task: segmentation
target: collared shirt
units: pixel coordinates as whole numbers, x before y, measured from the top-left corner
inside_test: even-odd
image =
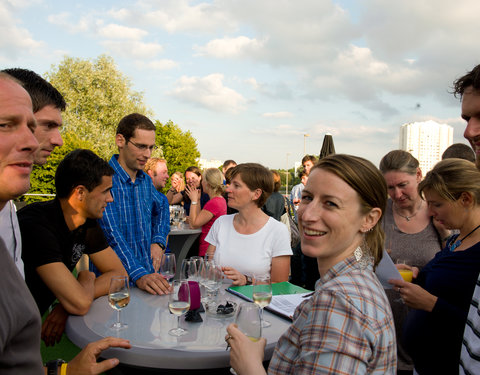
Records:
[[[477,281],[474,292],[470,305],[467,320],[465,327],[461,352],[459,373],[462,375],[465,374],[469,375],[480,374],[480,275]]]
[[[25,278],[24,269],[24,264],[22,258],[22,245],[20,231],[14,202],[10,199],[0,211],[0,236],[3,240],[9,253],[14,261],[16,266],[23,278]]]
[[[302,183],[296,184],[298,185],[293,186],[290,195],[290,200],[293,205],[294,198],[295,199],[301,199],[301,197],[303,190],[305,187],[306,186]]]
[[[113,155],[109,162],[115,172],[113,176],[113,186],[111,191],[114,201],[108,204],[102,218],[99,222],[110,245],[118,255],[130,277],[131,282],[135,283],[139,278],[154,272],[151,257],[150,245],[154,243],[160,243],[166,246],[166,241],[170,228],[170,222],[169,207],[167,198],[156,190],[150,177],[142,171],[138,171],[134,182],[118,162],[118,155]]]
[[[350,257],[332,267],[317,283],[314,296],[300,304],[296,311],[293,324],[279,340],[268,369],[268,374],[396,374],[396,343],[393,319],[389,304],[383,289],[370,266],[362,269],[354,257]]]

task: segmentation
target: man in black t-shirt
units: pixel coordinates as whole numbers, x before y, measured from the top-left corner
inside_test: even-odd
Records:
[[[107,294],[111,277],[115,275],[126,275],[126,271],[114,251],[110,248],[96,219],[101,218],[106,205],[113,201],[111,193],[113,169],[103,160],[89,150],[77,149],[66,156],[57,168],[55,179],[57,196],[53,201],[35,203],[28,205],[18,212],[23,247],[22,256],[25,266],[25,279],[42,315],[57,298],[60,303],[49,314],[42,326],[42,338],[47,345],[52,345],[61,339],[68,314],[83,315],[87,313],[93,300],[99,296]],[[102,274],[97,279],[94,273],[84,270],[79,272],[76,279],[72,272],[83,254],[88,254],[93,263]]]

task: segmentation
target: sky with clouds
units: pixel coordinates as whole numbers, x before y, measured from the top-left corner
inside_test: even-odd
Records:
[[[198,1],[176,0],[84,0],[80,2],[37,0],[0,0],[0,67],[27,67],[43,75],[66,56],[91,60],[104,53],[112,56],[120,70],[131,80],[134,89],[143,93],[147,104],[162,123],[171,120],[185,130],[190,130],[197,141],[202,158],[259,162],[271,168],[283,168],[301,160],[304,152],[319,154],[325,133],[332,133],[337,152],[360,155],[377,164],[386,151],[398,148],[399,128],[404,123],[431,119],[454,127],[454,142],[466,143],[461,136],[465,125],[460,116],[460,102],[449,93],[453,81],[479,63],[480,4],[479,0],[407,0],[401,1],[379,0],[228,0]]]

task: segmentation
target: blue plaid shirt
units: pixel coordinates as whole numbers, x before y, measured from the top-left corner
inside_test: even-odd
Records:
[[[110,245],[118,255],[130,277],[131,282],[135,283],[141,277],[154,272],[151,257],[150,245],[154,243],[161,243],[165,246],[170,229],[170,223],[169,206],[167,198],[156,190],[150,177],[142,171],[138,171],[135,183],[117,161],[119,155],[113,155],[109,162],[115,172],[113,176],[113,186],[111,191],[114,201],[107,205],[103,217],[99,222]]]

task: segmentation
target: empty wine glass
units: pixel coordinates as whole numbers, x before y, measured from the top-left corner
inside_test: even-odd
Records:
[[[205,289],[207,297],[207,303],[215,300],[222,283],[223,278],[223,274],[220,267],[215,265],[214,263],[207,264],[206,275],[206,279],[204,282]]]
[[[176,271],[176,263],[175,254],[171,253],[164,253],[162,257],[161,263],[159,268],[159,272],[163,278],[164,277],[170,284],[170,281],[174,278]]]
[[[116,322],[111,325],[110,328],[120,330],[128,327],[127,323],[121,323],[120,314],[121,310],[129,304],[130,298],[128,276],[115,276],[111,278],[109,289],[108,299],[110,306],[116,310],[117,314],[117,318]]]
[[[168,305],[169,309],[172,314],[176,315],[177,319],[177,323],[176,328],[170,329],[168,333],[173,336],[180,336],[185,335],[188,331],[185,329],[180,327],[179,324],[180,316],[186,313],[190,308],[190,290],[188,280],[174,280],[172,285],[173,289],[172,293],[169,296],[169,301]]]
[[[189,259],[184,259],[182,262],[180,278],[184,279],[188,279],[196,281],[197,273],[198,273],[197,266],[195,260]]]
[[[201,267],[204,261],[203,257],[199,256],[192,256],[190,259],[194,261],[195,261],[197,273],[196,278],[197,281],[199,281],[200,277],[200,273]]]
[[[272,297],[272,289],[270,277],[269,275],[263,275],[259,276],[255,276],[253,279],[253,297],[254,303],[258,305],[261,309],[261,315],[262,327],[266,328],[271,326],[271,323],[263,319],[263,312],[264,308],[270,304]]]

